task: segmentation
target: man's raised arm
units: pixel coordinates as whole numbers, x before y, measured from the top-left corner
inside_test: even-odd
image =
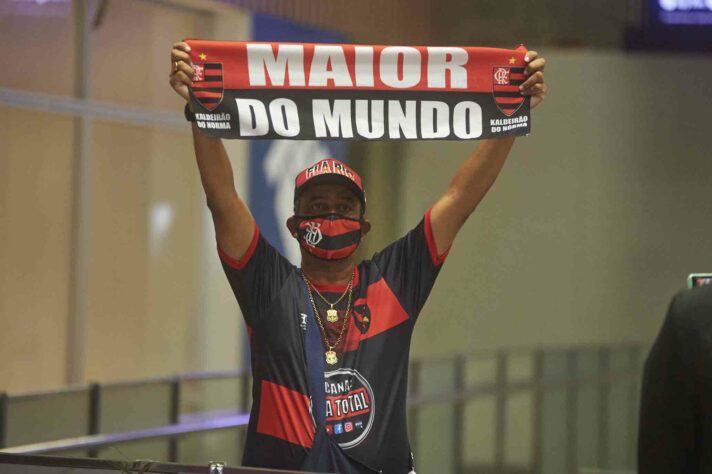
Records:
[[[254,220],[248,208],[235,189],[232,167],[221,139],[210,138],[200,133],[194,122],[192,128],[195,155],[208,205],[212,215],[218,244],[230,257],[239,260],[246,252],[252,240],[255,225]],[[170,85],[184,100],[189,101],[189,87],[192,83],[193,72],[189,54],[190,48],[186,43],[180,42],[173,45],[171,53],[171,64]]]
[[[459,230],[478,205],[497,178],[515,141],[513,137],[483,140],[457,171],[446,192],[434,205],[431,211],[431,226],[438,253],[442,254],[450,247]],[[529,63],[524,73],[530,77],[522,84],[522,95],[531,96],[531,109],[535,107],[546,97],[547,87],[544,82],[543,73],[546,62],[543,58],[539,58],[537,52],[529,51],[526,58]]]

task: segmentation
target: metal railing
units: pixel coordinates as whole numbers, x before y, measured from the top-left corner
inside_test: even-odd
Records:
[[[226,467],[222,462],[209,462],[206,466],[169,463],[161,463],[149,461],[134,461],[128,462],[120,461],[28,455],[17,455],[0,453],[0,470],[5,474],[24,474],[28,472],[27,466],[42,467],[42,472],[48,474],[65,474],[70,469],[81,469],[83,473],[111,471],[126,474],[132,473],[191,474],[287,474],[294,471],[275,470],[251,468],[242,468]]]
[[[617,345],[484,352],[412,359],[410,371],[408,409],[411,443],[421,465],[432,463],[442,472],[513,473],[571,473],[581,469],[634,469],[640,373],[646,349],[641,343]],[[242,441],[249,416],[250,396],[249,375],[239,371],[226,371],[103,384],[93,384],[49,392],[0,395],[0,452],[20,454],[60,453],[81,450],[91,457],[100,456],[100,449],[123,443],[150,440],[165,440],[167,462],[178,462],[181,458],[179,439],[193,434],[223,430],[237,430]],[[78,415],[83,409],[85,428],[81,434],[51,439],[41,425],[42,421],[25,420],[12,409],[27,404],[51,407],[52,401],[64,397],[84,400],[74,410]],[[103,426],[107,411],[120,410],[122,405],[110,402],[112,391],[125,395],[116,399],[137,398],[130,393],[147,393],[152,390],[161,412],[151,426],[118,430]],[[201,400],[212,393],[208,387],[195,387],[220,381],[237,382],[227,396],[230,406],[223,403],[218,410],[207,408]],[[473,417],[471,410],[478,403],[488,403],[488,423]],[[473,442],[479,429],[492,448],[473,456],[482,447]],[[512,437],[521,437],[522,430],[529,433],[524,447],[512,448]],[[41,433],[36,440],[18,436],[18,430]],[[189,392],[199,401],[191,406],[185,395]],[[520,409],[512,409],[512,400],[519,400]]]
[[[175,462],[179,459],[177,439],[180,435],[220,429],[236,428],[246,426],[249,419],[249,378],[242,369],[229,371],[188,373],[170,377],[160,377],[100,384],[95,383],[56,390],[11,395],[6,393],[0,393],[0,448],[2,452],[18,454],[40,454],[61,452],[86,448],[89,457],[96,457],[98,448],[120,443],[159,438],[168,439],[168,462]],[[13,403],[34,402],[49,402],[53,399],[73,394],[85,394],[86,398],[87,427],[85,434],[53,440],[43,440],[11,447],[8,442],[11,436],[8,424],[11,413],[10,408]],[[135,389],[148,387],[166,387],[166,398],[165,403],[167,423],[161,426],[110,433],[102,432],[101,417],[104,394],[113,389]],[[216,412],[182,413],[181,407],[182,397],[186,385],[194,382],[219,381],[222,380],[240,380],[240,393],[236,398],[233,410]]]

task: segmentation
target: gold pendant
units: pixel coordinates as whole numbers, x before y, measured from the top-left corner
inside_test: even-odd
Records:
[[[336,310],[332,308],[326,311],[327,316],[326,318],[328,322],[333,323],[337,322],[338,320],[338,315],[337,310]]]
[[[337,355],[335,351],[331,350],[330,350],[325,353],[326,361],[328,364],[333,365],[337,363],[338,361]]]

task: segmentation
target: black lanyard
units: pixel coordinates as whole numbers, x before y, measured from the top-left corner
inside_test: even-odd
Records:
[[[305,308],[307,317],[306,320],[305,349],[307,372],[307,383],[312,402],[312,412],[317,429],[324,429],[326,421],[325,410],[326,404],[324,380],[324,353],[319,331],[316,322],[316,317],[304,281],[300,277],[299,281],[301,289],[306,301]]]

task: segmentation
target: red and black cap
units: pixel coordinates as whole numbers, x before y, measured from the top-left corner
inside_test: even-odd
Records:
[[[321,160],[302,171],[296,176],[294,197],[295,203],[303,190],[310,185],[324,183],[334,183],[344,185],[355,193],[361,202],[362,206],[362,213],[365,209],[366,203],[366,196],[360,176],[352,169],[340,161],[332,158],[327,158]]]

